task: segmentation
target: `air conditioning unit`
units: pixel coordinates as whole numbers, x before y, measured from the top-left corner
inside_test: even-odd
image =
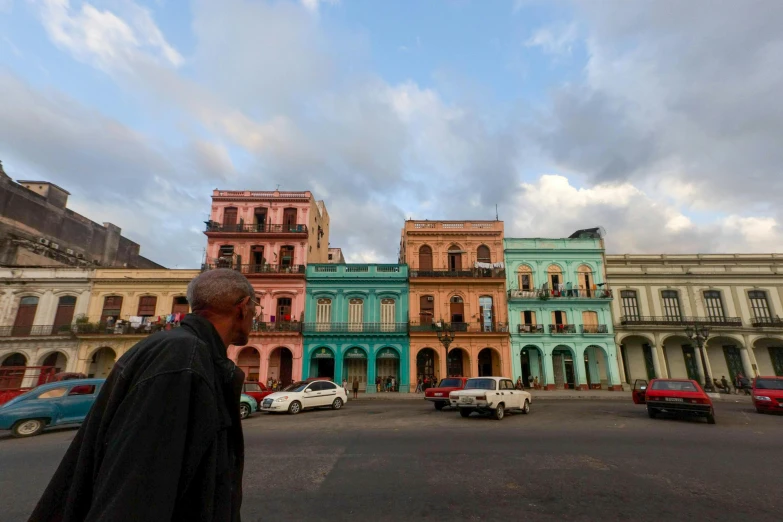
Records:
[[[432,296],[427,296],[427,300],[428,302],[432,302],[434,301],[434,297]]]
[[[38,243],[44,245],[49,245],[50,243],[51,242],[47,239],[43,238],[38,238]]]
[[[71,249],[66,249],[66,253],[69,255],[73,256],[74,255],[74,251]]]
[[[58,250],[59,248],[59,244],[55,243],[50,243],[49,247],[55,250]]]

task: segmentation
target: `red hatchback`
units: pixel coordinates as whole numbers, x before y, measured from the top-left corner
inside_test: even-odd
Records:
[[[715,419],[712,401],[696,380],[680,379],[654,379],[649,382],[642,380],[635,381],[632,396],[635,404],[646,404],[649,417],[654,419],[658,413],[666,413],[678,415],[700,416],[706,418],[709,424],[715,424]]]
[[[771,412],[783,412],[783,377],[756,377],[753,382],[752,395],[754,405],[758,413]]]
[[[259,408],[263,398],[275,392],[268,388],[263,384],[258,382],[244,382],[243,393],[244,393],[254,398],[259,405]]]
[[[449,396],[450,392],[464,389],[465,384],[468,378],[464,377],[452,377],[442,379],[437,387],[429,388],[425,391],[425,400],[433,402],[436,409],[441,411],[445,406],[449,405]]]

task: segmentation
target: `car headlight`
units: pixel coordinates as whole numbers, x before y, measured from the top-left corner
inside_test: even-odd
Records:
[[[283,402],[287,400],[288,400],[288,396],[284,396],[276,399],[275,402]]]
[[[771,398],[766,396],[754,396],[754,399],[760,401],[771,401]]]

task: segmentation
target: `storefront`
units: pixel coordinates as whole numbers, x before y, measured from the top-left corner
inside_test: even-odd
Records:
[[[309,377],[314,378],[319,377],[334,380],[335,376],[335,360],[334,353],[330,348],[322,347],[313,351],[311,358]]]
[[[348,390],[352,389],[354,380],[358,378],[359,384],[359,391],[365,392],[367,384],[368,356],[363,348],[353,347],[346,351],[343,358],[343,375],[348,383]]]
[[[380,377],[382,381],[382,390],[387,389],[385,385],[389,378],[393,379],[394,387],[389,391],[399,391],[400,379],[400,355],[394,348],[386,348],[380,349],[376,355],[376,376]]]

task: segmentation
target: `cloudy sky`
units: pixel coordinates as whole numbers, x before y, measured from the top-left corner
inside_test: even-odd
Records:
[[[205,242],[202,222],[208,218],[211,189],[310,190],[327,204],[332,220],[331,246],[341,246],[351,262],[395,261],[404,219],[494,219],[496,204],[508,236],[557,237],[597,224],[607,229],[607,248],[611,253],[783,252],[781,207],[783,148],[783,1],[609,1],[461,0],[380,2],[359,0],[0,0],[0,157],[7,173],[16,179],[48,179],[71,191],[71,207],[98,222],[111,221],[142,246],[142,254],[170,267],[198,267]]]

